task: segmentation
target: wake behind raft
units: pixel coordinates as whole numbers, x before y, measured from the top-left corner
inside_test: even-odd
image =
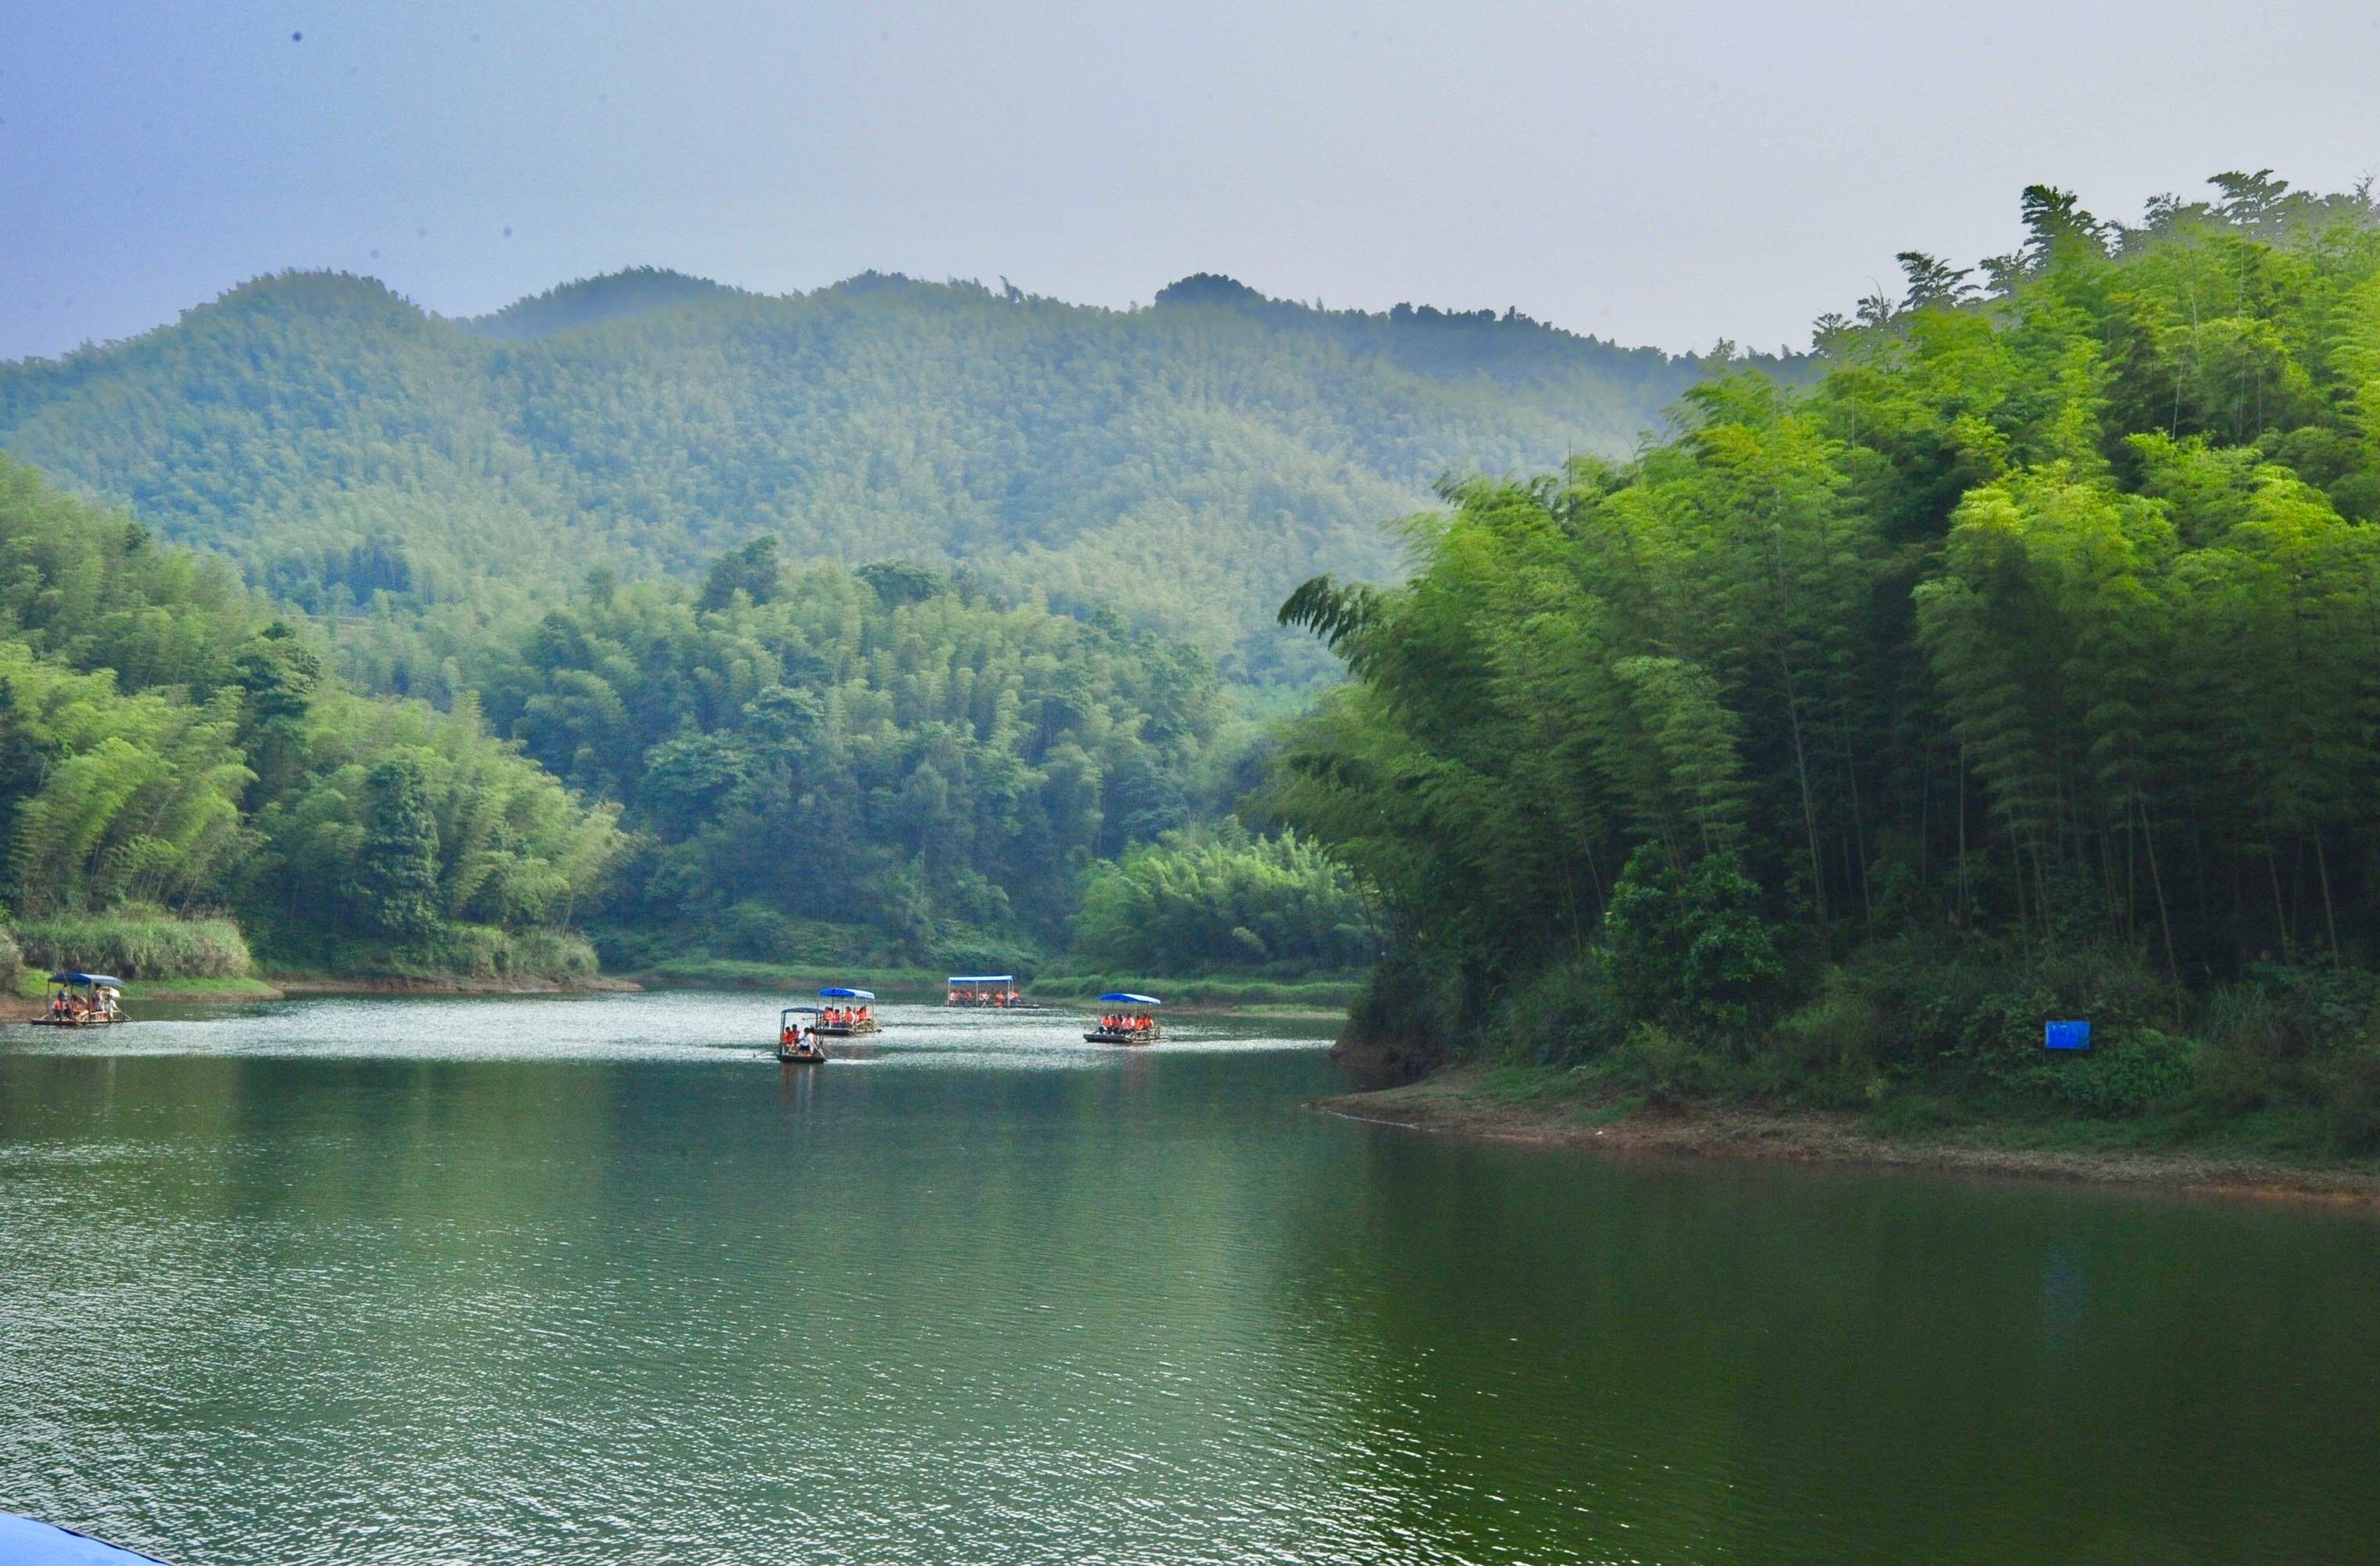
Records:
[[[14,1566],[163,1566],[154,1558],[122,1549],[73,1531],[19,1515],[0,1512],[0,1561]]]

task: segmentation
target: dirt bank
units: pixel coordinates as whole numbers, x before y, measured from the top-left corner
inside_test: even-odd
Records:
[[[2195,1193],[2303,1198],[2380,1204],[2380,1169],[2355,1165],[2301,1164],[2265,1157],[2208,1152],[2025,1147],[1995,1143],[2005,1133],[1985,1124],[1923,1137],[1882,1136],[1863,1129],[1852,1113],[1730,1106],[1646,1107],[1565,1095],[1516,1099],[1481,1090],[1482,1072],[1456,1067],[1404,1086],[1316,1100],[1313,1107],[1333,1115],[1427,1132],[1585,1147],[1620,1154],[1642,1152],[1854,1163],[2131,1184]]]

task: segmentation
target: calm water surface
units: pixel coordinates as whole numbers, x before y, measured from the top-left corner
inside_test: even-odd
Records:
[[[1312,1115],[1299,1101],[1337,1085],[1315,1038],[1274,1024],[1186,1022],[1155,1051],[1085,1047],[1076,1019],[895,1009],[868,1060],[783,1069],[760,1054],[774,1008],[747,997],[674,995],[519,1001],[316,1001],[67,1038],[0,1029],[0,1501],[183,1562],[2330,1562],[2380,1559],[2380,1224],[2358,1212],[1890,1173],[1635,1159],[1433,1140]]]

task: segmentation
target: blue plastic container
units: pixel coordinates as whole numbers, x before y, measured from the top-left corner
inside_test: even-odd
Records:
[[[2053,1050],[2088,1050],[2091,1047],[2091,1024],[2086,1021],[2051,1021],[2045,1025],[2045,1047]]]

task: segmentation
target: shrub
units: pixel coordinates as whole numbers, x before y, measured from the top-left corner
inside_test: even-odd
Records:
[[[1628,1063],[1643,1083],[1649,1095],[1658,1101],[1670,1102],[1692,1096],[1708,1086],[1711,1073],[1703,1050],[1690,1035],[1652,1023],[1638,1023],[1628,1031],[1625,1049]]]
[[[1419,1071],[1445,1058],[1450,1049],[1449,1020],[1458,1014],[1450,982],[1438,963],[1394,948],[1387,957],[1375,966],[1352,1000],[1340,1042],[1342,1049],[1391,1053]]]
[[[0,930],[0,994],[13,993],[18,986],[23,965],[19,947],[7,930]]]
[[[2082,1054],[2067,1059],[2037,1060],[2032,1076],[2043,1097],[2087,1114],[2107,1117],[2139,1114],[2173,1104],[2190,1094],[2196,1078],[2192,1041],[2146,1026],[2126,1029]]]
[[[1378,941],[1353,877],[1313,843],[1291,833],[1254,837],[1232,818],[1217,829],[1167,832],[1156,843],[1135,845],[1115,861],[1097,861],[1084,872],[1082,906],[1074,922],[1073,953],[1080,964],[1145,971],[1229,973],[1287,962],[1309,971],[1347,971],[1369,965]],[[994,924],[1004,912],[1004,902],[978,920]]]
[[[2060,1017],[2089,1019],[2105,1036],[2122,1037],[2134,1028],[2173,1026],[2171,993],[2137,948],[2115,943],[2077,943],[2045,957],[2037,946],[2015,941],[1982,941],[1938,936],[1907,937],[1876,942],[1858,953],[1843,978],[1873,1005],[1879,1062],[1948,1079],[1964,1088],[2038,1093],[2044,1023]]]
[[[1765,1029],[1782,1000],[1785,968],[1759,904],[1761,893],[1732,855],[1710,854],[1681,874],[1649,844],[1632,855],[1605,912],[1603,939],[1618,1002],[1630,1018],[1745,1040]]]
[[[796,921],[764,903],[747,900],[730,905],[710,920],[711,944],[717,954],[751,961],[786,961],[800,943]]]
[[[2334,1141],[2353,1144],[2366,1061],[2380,1045],[2380,976],[2350,967],[2258,965],[2241,981],[2218,990],[2203,1009],[2197,1079],[2198,1095],[2213,1108],[2234,1113],[2268,1106],[2320,1107],[2334,1117]]]
[[[576,930],[539,928],[513,930],[485,925],[448,923],[426,941],[397,949],[362,943],[344,945],[331,952],[332,971],[360,976],[381,976],[435,981],[464,979],[485,981],[559,981],[589,977],[601,970],[595,947]]]
[[[1754,1060],[1754,1078],[1766,1092],[1841,1107],[1855,1105],[1874,1098],[1882,1088],[1881,1064],[1887,1052],[1877,1009],[1873,998],[1839,971],[1832,971],[1818,997],[1780,1019],[1769,1032]]]
[[[2349,1051],[2333,1063],[2328,1074],[2326,1116],[2332,1147],[2338,1152],[2360,1155],[2380,1152],[2380,1050],[2367,1045]]]
[[[1626,1040],[1628,1022],[1613,989],[1604,953],[1592,949],[1546,970],[1520,989],[1500,1008],[1497,1031],[1513,1058],[1543,1065],[1573,1065],[1608,1055]]]
[[[1882,1053],[1878,1014],[1873,998],[1848,980],[1847,975],[1830,972],[1820,996],[1779,1021],[1768,1036],[1768,1047],[1803,1069],[1867,1073],[1874,1069]]]
[[[591,943],[583,936],[573,930],[537,928],[509,932],[500,961],[507,977],[560,980],[592,978],[601,969],[597,954]]]
[[[226,915],[185,915],[149,905],[127,904],[104,913],[62,915],[19,922],[15,932],[24,960],[46,971],[69,967],[108,973],[128,979],[244,977],[250,971],[252,958],[237,924]]]

